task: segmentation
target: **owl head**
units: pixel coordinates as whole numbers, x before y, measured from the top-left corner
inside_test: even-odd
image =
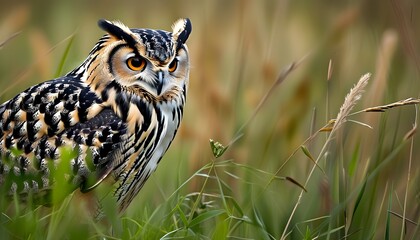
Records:
[[[189,59],[187,46],[185,44],[192,30],[190,19],[180,19],[173,24],[171,32],[161,30],[143,29],[131,29],[119,22],[113,22],[105,20],[99,20],[98,26],[107,32],[96,44],[83,64],[69,74],[76,74],[94,90],[99,95],[106,99],[110,98],[109,94],[115,94],[115,91],[123,91],[131,95],[144,97],[151,100],[158,101],[164,99],[176,98],[179,94],[184,95],[188,84],[189,66]]]

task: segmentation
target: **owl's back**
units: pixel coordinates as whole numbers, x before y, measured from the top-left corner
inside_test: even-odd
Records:
[[[0,182],[10,194],[25,194],[49,191],[55,181],[54,170],[59,166],[67,168],[65,179],[75,188],[88,183],[89,178],[98,179],[98,169],[104,169],[107,163],[112,160],[112,153],[117,149],[127,133],[126,124],[108,107],[104,107],[101,100],[83,83],[68,76],[45,82],[32,87],[0,106]],[[66,150],[66,159],[61,155]]]

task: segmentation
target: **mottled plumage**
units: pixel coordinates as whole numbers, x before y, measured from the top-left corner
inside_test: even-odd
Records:
[[[68,165],[70,170],[64,176],[68,184],[84,192],[91,190],[107,177],[116,181],[114,194],[122,212],[130,204],[161,159],[175,136],[181,120],[187,92],[189,69],[188,51],[185,43],[191,31],[191,22],[187,19],[180,19],[173,26],[173,31],[142,29],[130,29],[121,23],[99,20],[99,26],[107,32],[96,44],[85,61],[78,67],[63,77],[41,83],[28,89],[0,106],[0,183],[10,194],[44,196],[55,186],[56,179],[51,172],[56,170],[59,164]],[[76,153],[69,162],[63,163],[61,158],[62,152],[72,148]]]

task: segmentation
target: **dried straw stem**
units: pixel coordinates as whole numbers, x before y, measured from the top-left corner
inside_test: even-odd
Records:
[[[407,99],[401,100],[396,102],[385,105],[383,105],[372,107],[367,108],[351,114],[349,115],[353,115],[358,114],[364,112],[384,112],[389,109],[397,107],[405,106],[406,105],[413,105],[418,104],[420,103],[420,99],[409,98]]]

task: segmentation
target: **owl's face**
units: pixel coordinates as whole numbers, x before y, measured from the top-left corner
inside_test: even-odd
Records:
[[[99,20],[99,26],[108,33],[97,44],[86,61],[77,69],[72,72],[80,73],[84,70],[84,80],[100,95],[106,90],[109,85],[118,85],[123,90],[129,93],[139,95],[146,95],[147,98],[157,100],[164,98],[173,98],[180,94],[184,94],[188,84],[189,66],[189,59],[187,46],[185,44],[191,31],[191,24],[189,19],[179,19],[173,26],[173,31],[169,32],[161,30],[141,29],[130,29],[122,24],[117,22],[111,22],[104,20]]]

